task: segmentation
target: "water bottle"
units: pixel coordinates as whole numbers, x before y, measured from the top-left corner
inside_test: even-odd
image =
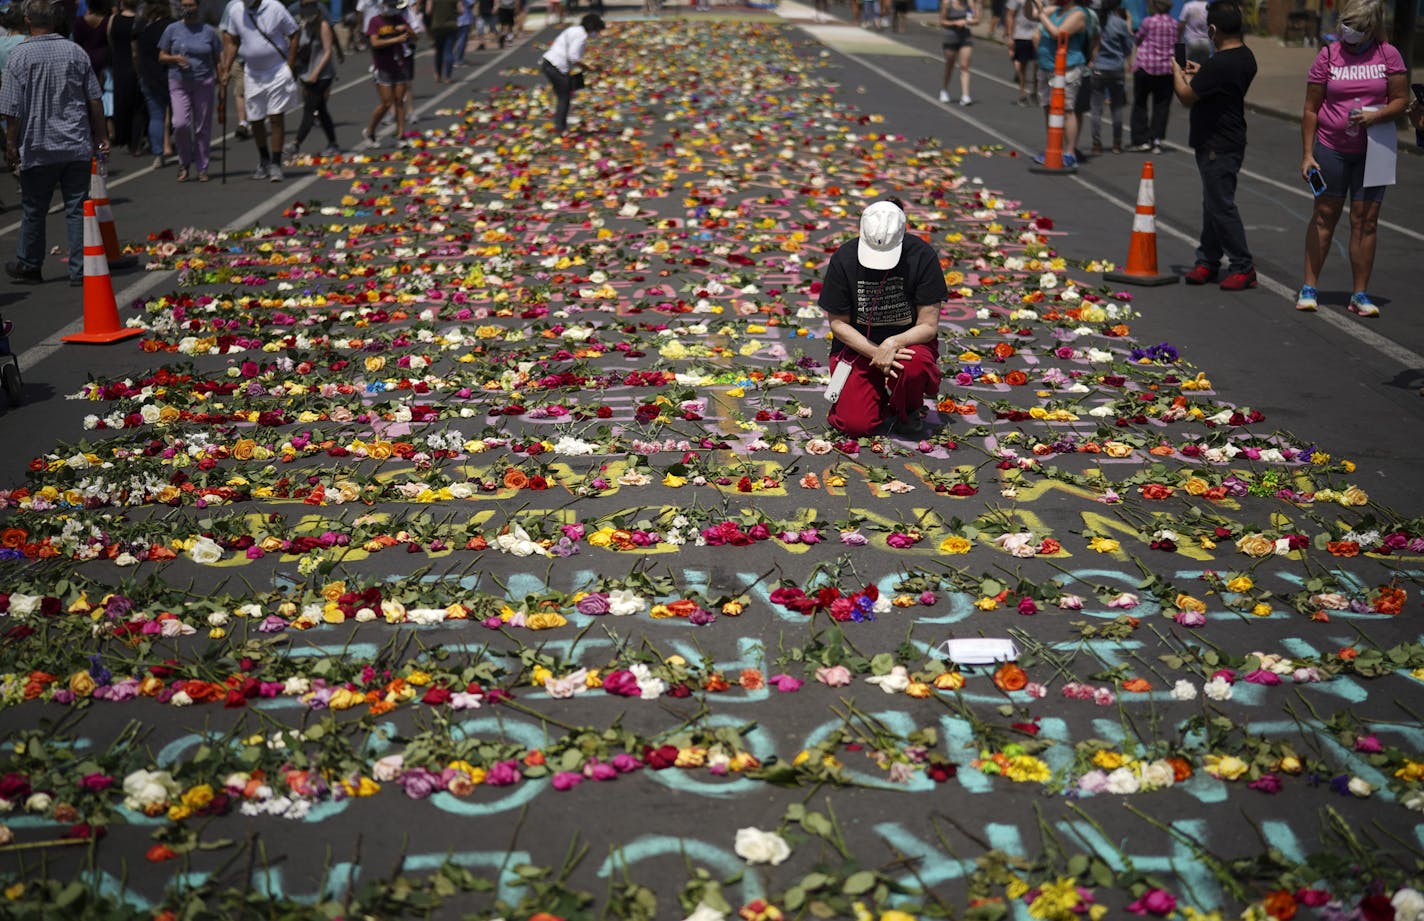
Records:
[[[1349,120],[1347,123],[1346,134],[1350,137],[1357,137],[1360,132],[1360,126],[1353,120],[1355,116],[1363,111],[1362,102],[1360,98],[1356,97],[1352,102],[1351,107],[1348,112]]]

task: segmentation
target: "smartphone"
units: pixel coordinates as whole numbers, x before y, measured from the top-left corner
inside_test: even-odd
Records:
[[[1184,69],[1187,63],[1187,50],[1185,42],[1177,42],[1174,47],[1174,55],[1177,65]]]
[[[1411,88],[1416,100],[1420,105],[1424,105],[1424,84],[1418,83],[1413,83]]]
[[[1318,197],[1326,191],[1326,183],[1322,175],[1318,169],[1311,169],[1307,174],[1307,180],[1314,195]]]

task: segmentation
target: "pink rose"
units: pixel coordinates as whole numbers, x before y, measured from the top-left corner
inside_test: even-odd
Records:
[[[842,665],[824,666],[816,670],[815,675],[818,681],[830,687],[842,687],[850,684],[853,679],[848,668]]]

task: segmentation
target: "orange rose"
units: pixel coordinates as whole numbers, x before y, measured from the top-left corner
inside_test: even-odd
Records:
[[[1407,598],[1407,592],[1396,586],[1380,587],[1378,596],[1375,601],[1373,607],[1376,612],[1385,614],[1396,615],[1402,613],[1403,605]]]
[[[368,446],[368,453],[371,458],[379,460],[383,460],[389,458],[392,454],[392,446],[389,442],[381,441],[377,441]]]
[[[994,347],[993,354],[999,360],[1005,360],[1016,353],[1016,349],[1010,344],[1006,342],[1000,342]]]
[[[670,602],[667,606],[673,615],[679,617],[688,617],[699,609],[696,602],[686,599]]]
[[[528,476],[516,468],[508,468],[502,481],[507,488],[520,489],[526,486],[528,482]]]
[[[1327,541],[1327,551],[1333,555],[1340,557],[1354,557],[1358,556],[1360,549],[1359,544],[1354,541]]]
[[[759,669],[750,668],[741,670],[738,681],[739,685],[744,689],[752,691],[759,690],[765,687],[765,681],[762,673]]]
[[[996,686],[1005,691],[1017,691],[1023,689],[1026,685],[1028,680],[1026,672],[1019,666],[1010,662],[1005,662],[993,673],[993,680]]]
[[[729,689],[730,685],[724,676],[719,673],[714,673],[704,679],[703,686],[707,691],[714,692],[721,692]]]
[[[7,549],[17,549],[22,547],[28,540],[28,532],[22,528],[10,527],[0,531],[0,547]]]
[[[243,438],[235,442],[231,450],[231,456],[239,460],[250,460],[254,455],[256,444],[254,439]]]
[[[1027,375],[1021,370],[1015,369],[1007,373],[1004,378],[1005,382],[1014,386],[1022,386],[1028,383]]]
[[[1193,769],[1190,763],[1186,759],[1179,757],[1173,757],[1166,760],[1172,766],[1174,773],[1174,781],[1180,783],[1190,778],[1193,773]]]
[[[1152,684],[1144,678],[1138,677],[1123,682],[1122,686],[1123,690],[1138,693],[1144,693],[1152,690]]]
[[[1141,493],[1145,499],[1160,500],[1170,498],[1174,492],[1174,489],[1163,484],[1149,483],[1141,487]]]
[[[1263,901],[1263,906],[1268,915],[1280,921],[1288,921],[1296,915],[1298,907],[1294,894],[1286,890],[1275,890],[1268,894]]]

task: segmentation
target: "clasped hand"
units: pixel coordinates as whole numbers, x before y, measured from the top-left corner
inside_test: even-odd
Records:
[[[891,344],[887,342],[880,345],[871,357],[872,366],[887,376],[893,378],[898,376],[899,371],[903,369],[905,363],[912,359],[914,353],[910,348]]]

